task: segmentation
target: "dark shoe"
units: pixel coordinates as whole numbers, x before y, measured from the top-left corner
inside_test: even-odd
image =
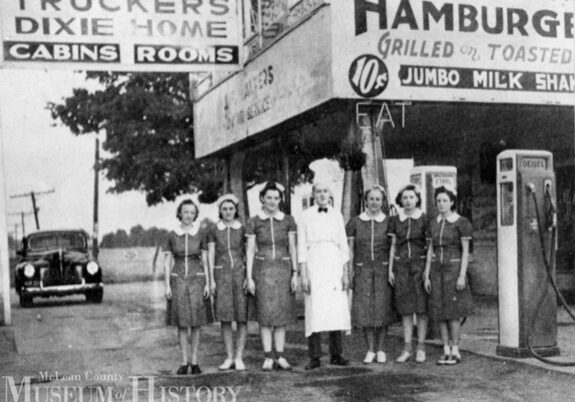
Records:
[[[176,372],[177,375],[185,375],[187,374],[188,364],[179,366]]]
[[[349,361],[339,354],[335,355],[332,355],[330,361],[330,362],[332,365],[343,366],[347,366],[349,365]]]
[[[457,364],[461,362],[461,356],[458,354],[451,354],[447,359],[445,363],[447,365],[453,365]]]
[[[305,367],[304,366],[305,370],[313,370],[320,367],[321,365],[320,360],[318,359],[311,359]]]
[[[438,365],[446,365],[448,360],[449,360],[450,357],[451,356],[443,354],[437,362]]]
[[[201,374],[202,372],[199,366],[200,365],[194,364],[190,364],[191,370],[191,374],[193,375],[197,374]]]

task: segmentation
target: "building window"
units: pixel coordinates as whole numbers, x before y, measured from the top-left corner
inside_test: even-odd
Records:
[[[324,0],[243,0],[243,8],[242,17],[244,42],[247,49],[248,59],[251,58],[268,45],[283,32],[309,14],[324,3]]]
[[[245,40],[249,40],[253,36],[257,34],[259,30],[259,6],[260,0],[243,0],[243,16],[244,38]]]

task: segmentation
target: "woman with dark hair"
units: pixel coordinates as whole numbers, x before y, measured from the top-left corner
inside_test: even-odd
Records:
[[[460,328],[460,320],[472,313],[473,306],[471,294],[467,281],[467,273],[472,235],[472,227],[470,221],[455,212],[457,199],[455,191],[443,186],[436,189],[435,198],[437,209],[439,214],[436,218],[429,221],[426,233],[428,245],[424,282],[425,289],[430,295],[429,313],[432,320],[439,323],[443,345],[443,354],[437,363],[441,365],[450,365],[459,363],[461,359],[459,348]]]
[[[346,226],[350,252],[350,265],[353,279],[352,284],[353,294],[351,318],[353,327],[362,327],[368,350],[363,361],[366,365],[375,361],[379,363],[386,363],[386,355],[383,349],[385,330],[395,320],[391,302],[392,290],[388,281],[389,246],[388,237],[388,226],[389,220],[382,210],[384,204],[385,192],[381,186],[375,186],[364,192],[364,201],[366,205],[366,210],[358,216],[351,219]]]
[[[228,370],[234,368],[239,371],[245,370],[242,356],[246,341],[248,314],[248,299],[245,293],[246,283],[245,254],[245,228],[238,219],[238,199],[232,194],[227,194],[220,197],[217,202],[220,220],[210,228],[207,238],[208,256],[208,262],[210,270],[210,291],[214,297],[215,319],[221,321],[221,331],[225,346],[227,357],[223,364],[219,366],[219,370]],[[234,357],[232,321],[237,322],[237,336],[236,353]]]
[[[167,316],[167,324],[178,327],[178,335],[179,345],[182,356],[182,365],[177,369],[177,374],[184,375],[190,368],[191,374],[200,374],[201,370],[197,361],[201,326],[213,322],[212,311],[209,299],[209,292],[207,254],[203,249],[205,232],[196,220],[199,213],[197,205],[189,198],[180,203],[177,209],[177,217],[180,221],[180,225],[168,234],[163,248],[165,252],[165,293],[168,301]],[[192,353],[188,361],[188,349],[189,345]],[[188,342],[188,331],[190,331],[190,342]]]
[[[426,222],[425,214],[419,209],[421,205],[421,196],[415,185],[409,184],[400,190],[395,200],[396,204],[402,208],[397,215],[391,218],[389,230],[391,241],[389,264],[389,280],[394,289],[395,308],[402,317],[402,323],[404,338],[404,349],[395,362],[404,363],[412,357],[412,338],[414,322],[413,317],[415,313],[417,321],[418,342],[415,361],[422,364],[426,360],[424,340],[426,336],[428,320],[427,313],[427,296],[423,284],[423,276],[426,254],[425,248],[426,242],[425,230]]]
[[[271,370],[275,366],[284,370],[290,370],[291,366],[283,355],[285,343],[285,326],[295,322],[295,292],[297,285],[296,223],[293,217],[280,211],[280,204],[283,200],[283,189],[276,183],[269,181],[260,193],[260,200],[263,209],[255,216],[249,219],[246,225],[247,245],[247,287],[249,292],[255,295],[257,320],[260,326],[260,334],[265,357],[262,368],[265,372]],[[275,356],[272,350],[272,338],[275,345]]]

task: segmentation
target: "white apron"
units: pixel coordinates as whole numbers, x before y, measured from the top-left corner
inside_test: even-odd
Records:
[[[307,337],[316,332],[343,330],[351,329],[350,313],[347,293],[342,290],[343,263],[341,260],[338,246],[331,242],[320,242],[312,245],[308,250],[308,273],[311,284],[310,294],[305,294],[305,336]]]

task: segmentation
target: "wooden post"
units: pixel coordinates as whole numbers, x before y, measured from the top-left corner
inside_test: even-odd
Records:
[[[229,164],[230,170],[230,191],[235,194],[239,201],[239,214],[241,219],[246,220],[249,216],[249,211],[245,186],[245,183],[243,179],[244,161],[246,154],[246,150],[241,150],[233,153]]]
[[[284,197],[284,205],[285,213],[291,214],[291,190],[290,173],[289,154],[287,150],[287,144],[286,138],[282,137],[279,143],[281,148],[282,168],[282,181],[285,186]]]
[[[230,167],[230,156],[226,156],[224,159],[224,164],[223,185],[223,193],[227,193],[231,192],[231,188]]]

